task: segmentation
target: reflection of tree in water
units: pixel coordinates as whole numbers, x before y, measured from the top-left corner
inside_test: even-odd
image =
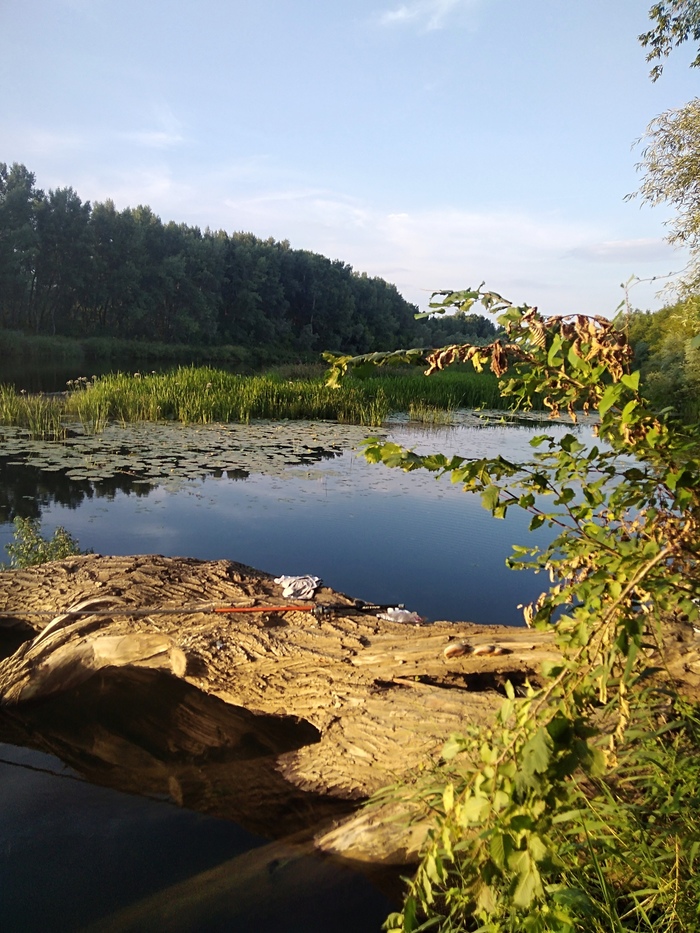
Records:
[[[212,454],[217,452],[213,444],[179,446],[183,438],[179,433],[174,444],[161,445],[156,456],[145,446],[98,444],[87,450],[87,455],[103,465],[112,462],[116,468],[112,476],[100,467],[101,478],[71,478],[69,472],[86,469],[78,458],[66,468],[59,455],[51,455],[51,445],[47,446],[49,468],[20,462],[23,453],[0,457],[0,522],[12,522],[15,518],[40,519],[43,509],[54,503],[75,510],[87,499],[113,499],[118,492],[145,497],[159,484],[174,479],[197,479],[207,475],[219,478],[225,475],[230,480],[245,480],[253,472],[307,466],[342,456],[342,447],[336,444],[324,445],[309,445],[296,440],[291,442],[269,441],[230,451],[231,467],[211,464]],[[150,469],[140,462],[133,472],[124,466],[134,455],[138,459],[149,452]],[[243,460],[241,466],[234,464],[239,457]]]
[[[34,466],[19,464],[6,457],[0,457],[0,522],[12,522],[15,517],[40,519],[43,508],[56,504],[72,509],[78,508],[85,499],[100,498],[113,499],[118,492],[146,496],[154,486],[143,482],[135,483],[131,477],[121,474],[94,483],[88,480],[77,480],[69,478],[63,470],[46,471]]]
[[[296,453],[297,461],[289,464],[292,465],[308,465],[319,462],[323,460],[331,460],[336,458],[342,456],[342,448],[338,447],[330,448],[326,448],[322,446],[314,446],[304,445],[302,453]]]

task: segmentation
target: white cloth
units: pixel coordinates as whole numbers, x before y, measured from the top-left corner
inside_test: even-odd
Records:
[[[291,576],[290,575],[277,577],[274,582],[283,587],[283,596],[288,598],[303,599],[309,599],[313,597],[315,591],[321,584],[321,578],[309,575]]]
[[[379,613],[377,618],[389,621],[404,623],[413,623],[418,624],[425,620],[414,612],[399,608],[390,608],[385,612]]]

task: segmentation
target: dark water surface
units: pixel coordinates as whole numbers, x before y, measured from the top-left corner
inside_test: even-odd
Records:
[[[156,553],[212,559],[228,558],[277,574],[314,574],[334,589],[372,602],[401,603],[429,618],[521,625],[519,605],[536,597],[547,582],[533,575],[508,571],[504,564],[512,543],[529,543],[527,517],[512,510],[505,521],[494,521],[476,498],[426,473],[409,474],[370,465],[349,444],[306,459],[292,458],[280,468],[221,471],[204,468],[167,481],[133,484],[126,472],[100,482],[70,478],[65,470],[24,465],[21,457],[0,451],[0,549],[11,540],[14,515],[40,517],[45,535],[61,524],[85,547],[104,554]],[[377,933],[393,905],[382,885],[332,863],[305,855],[243,829],[234,819],[176,807],[166,781],[152,800],[129,793],[121,762],[142,751],[157,772],[174,768],[166,754],[122,725],[112,742],[115,768],[97,769],[88,749],[104,745],[103,716],[80,746],[88,750],[86,758],[59,757],[21,747],[34,734],[43,736],[41,747],[62,754],[58,737],[68,726],[49,722],[39,711],[29,725],[0,724],[0,794],[0,913],[3,929],[28,931],[119,930],[264,931],[318,933]],[[498,453],[514,458],[528,453],[533,430],[500,425],[435,429],[398,425],[387,429],[392,440],[419,449],[481,457]],[[201,786],[213,787],[211,773],[188,763],[206,777]]]

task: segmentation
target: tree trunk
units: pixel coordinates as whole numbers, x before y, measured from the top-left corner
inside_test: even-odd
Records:
[[[323,587],[312,602],[285,599],[272,577],[239,564],[154,556],[110,557],[87,555],[34,568],[0,573],[0,630],[26,640],[0,664],[0,738],[54,753],[91,779],[141,793],[167,793],[185,806],[237,820],[252,831],[273,837],[307,829],[321,849],[357,860],[400,864],[414,859],[425,837],[427,822],[408,824],[409,806],[395,800],[377,809],[354,810],[375,791],[436,764],[444,741],[467,724],[490,724],[501,702],[504,681],[537,683],[542,660],[559,657],[550,634],[527,629],[440,622],[418,625],[385,621],[354,607],[352,599]],[[700,660],[691,628],[676,627],[666,662],[691,693],[699,690]],[[324,615],[282,608],[290,605],[327,607]],[[219,606],[249,611],[225,614],[212,611]]]

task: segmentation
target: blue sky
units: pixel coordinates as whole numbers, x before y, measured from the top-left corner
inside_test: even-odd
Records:
[[[313,250],[394,282],[405,297],[425,308],[432,289],[465,287],[482,282],[512,299],[536,304],[547,313],[578,312],[611,314],[623,296],[619,284],[633,275],[646,279],[683,268],[686,258],[663,242],[668,211],[623,200],[639,183],[633,144],[654,116],[696,96],[700,72],[687,68],[693,49],[678,50],[655,85],[636,36],[647,28],[649,0],[344,0],[0,0],[0,162],[22,162],[35,172],[40,188],[72,186],[85,201],[113,198],[118,208],[147,203],[164,219],[288,240],[294,248]],[[658,283],[636,285],[630,299],[639,307],[659,307]]]

